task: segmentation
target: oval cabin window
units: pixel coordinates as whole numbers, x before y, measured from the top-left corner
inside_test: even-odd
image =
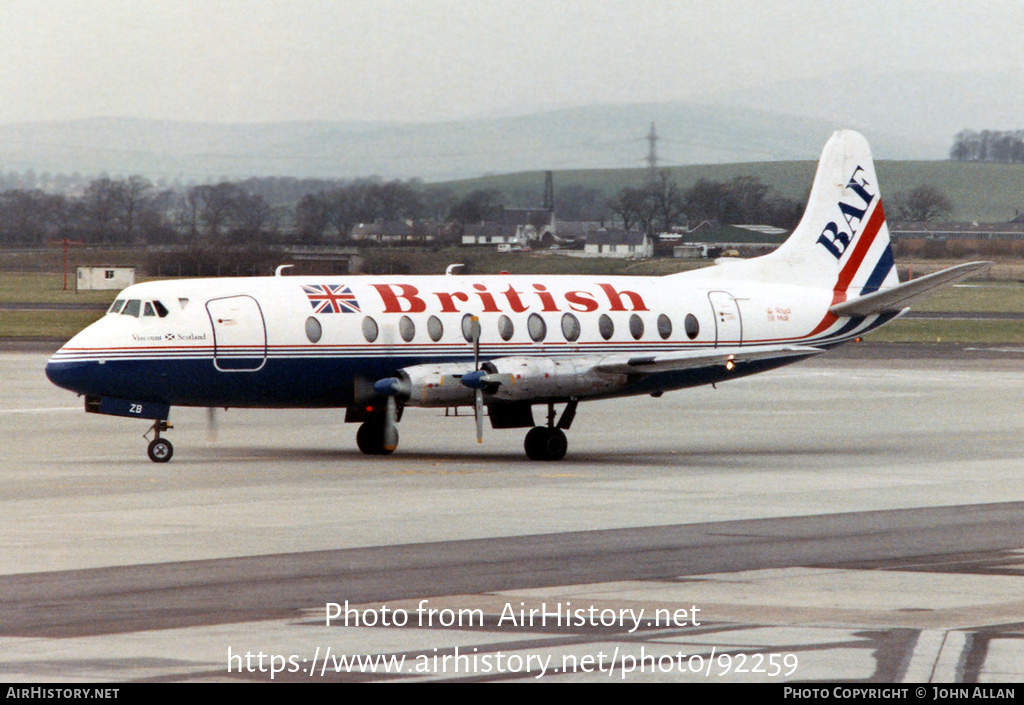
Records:
[[[561,323],[563,335],[567,341],[574,342],[579,338],[581,331],[579,320],[572,313],[567,313],[563,315]]]
[[[699,334],[699,323],[696,317],[692,314],[687,314],[684,321],[684,327],[687,337],[692,340],[696,338]]]
[[[364,337],[368,342],[373,343],[377,339],[379,332],[378,326],[375,320],[371,317],[367,316],[362,320],[362,330]]]
[[[672,326],[671,319],[665,314],[659,314],[657,321],[657,327],[660,338],[668,340],[672,333]]]
[[[439,342],[443,335],[443,325],[439,318],[435,316],[430,316],[427,323],[428,334],[432,341]]]
[[[415,325],[411,318],[407,316],[403,316],[399,322],[399,331],[400,335],[405,342],[411,342],[415,335]]]
[[[512,321],[507,315],[502,315],[498,320],[498,332],[503,341],[508,341],[514,336],[514,326]]]
[[[533,313],[528,317],[527,325],[529,334],[532,340],[539,343],[545,339],[547,331],[547,327],[543,318],[538,313]]]
[[[319,321],[314,317],[308,317],[305,323],[305,331],[307,337],[311,343],[318,343],[322,336],[322,327]]]
[[[629,327],[632,337],[637,340],[642,338],[645,329],[643,321],[638,314],[632,314],[629,320]]]

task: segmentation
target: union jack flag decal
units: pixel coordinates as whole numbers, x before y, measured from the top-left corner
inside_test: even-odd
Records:
[[[302,285],[302,289],[307,296],[315,313],[357,313],[361,311],[354,295],[347,286],[339,285],[325,284],[321,285]]]

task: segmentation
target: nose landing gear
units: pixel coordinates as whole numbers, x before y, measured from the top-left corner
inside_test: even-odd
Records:
[[[173,428],[166,420],[156,420],[150,430],[154,433],[154,438],[149,444],[147,451],[149,457],[153,462],[160,463],[165,463],[169,461],[173,455],[173,446],[169,440],[160,437],[161,432],[165,432]],[[148,438],[148,432],[143,436]]]

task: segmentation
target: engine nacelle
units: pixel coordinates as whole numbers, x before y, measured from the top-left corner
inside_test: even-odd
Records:
[[[600,358],[587,358],[507,357],[486,362],[482,367],[490,373],[482,379],[492,387],[486,391],[489,398],[501,401],[524,401],[534,399],[563,398],[583,398],[607,393],[626,385],[627,378],[625,374],[603,373],[594,370]]]
[[[473,362],[417,365],[399,370],[400,385],[403,403],[410,406],[423,407],[440,407],[474,405],[474,390],[460,383],[460,379],[463,374],[473,371]]]

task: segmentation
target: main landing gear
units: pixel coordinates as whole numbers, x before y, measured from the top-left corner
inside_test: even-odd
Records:
[[[383,420],[369,420],[360,425],[356,437],[357,446],[362,453],[369,455],[389,455],[398,447],[398,435],[397,428],[393,429],[393,436],[390,443],[386,441],[386,425]]]
[[[149,457],[153,462],[160,463],[166,463],[173,457],[173,446],[170,441],[160,436],[161,432],[165,432],[173,427],[168,424],[166,420],[156,420],[150,430],[154,432],[154,438],[149,444],[147,451]]]
[[[567,451],[568,445],[567,438],[563,429],[568,430],[575,416],[578,400],[570,400],[556,426],[555,421],[554,403],[548,403],[548,417],[547,426],[538,426],[531,429],[525,437],[524,446],[528,458],[532,460],[559,461],[563,459]]]

